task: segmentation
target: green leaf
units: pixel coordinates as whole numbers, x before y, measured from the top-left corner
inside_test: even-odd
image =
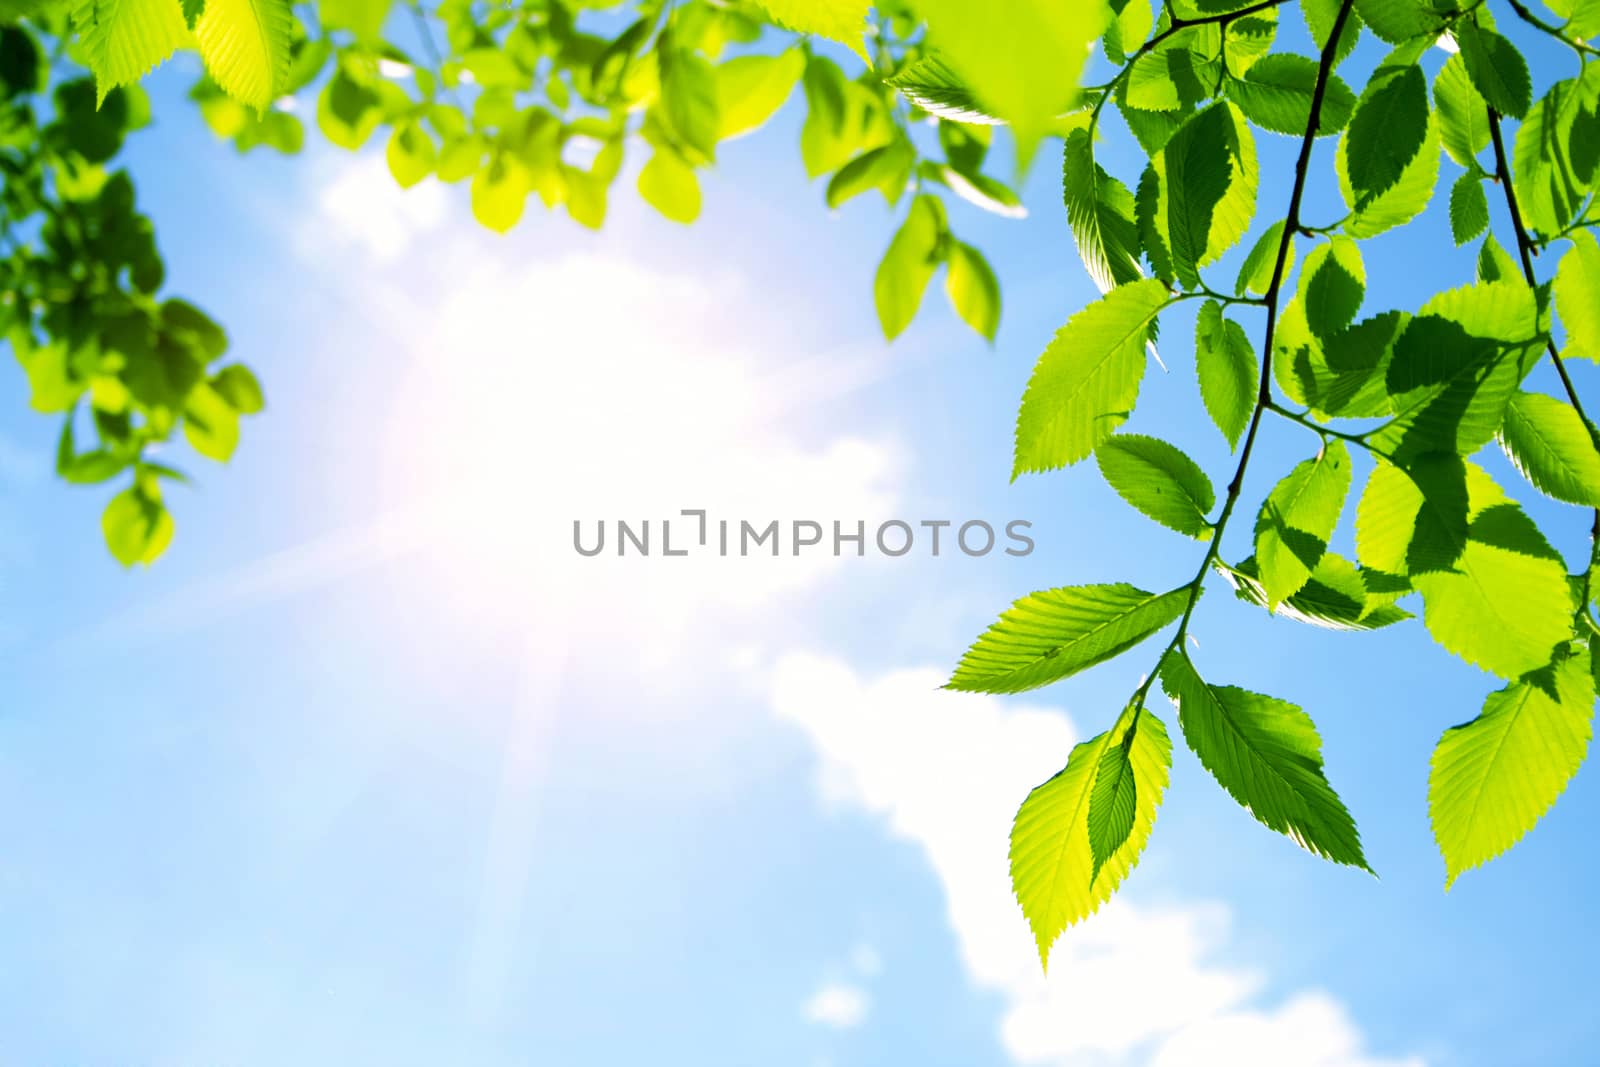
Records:
[[[1477,284],[1444,292],[1427,301],[1401,334],[1387,372],[1387,386],[1397,417],[1373,433],[1372,443],[1401,460],[1439,449],[1469,454],[1490,441],[1501,424],[1505,407],[1543,347],[1533,291],[1517,281]]]
[[[103,104],[108,93],[118,86],[133,84],[188,42],[190,37],[181,6],[174,0],[80,0],[73,13],[73,21],[79,32],[84,61],[94,73],[98,104]]]
[[[1600,456],[1582,419],[1570,405],[1545,394],[1518,392],[1508,404],[1499,434],[1500,443],[1515,466],[1536,488],[1556,499],[1593,508],[1600,508]]]
[[[658,148],[641,170],[637,182],[640,195],[668,220],[686,224],[694,222],[701,210],[701,193],[699,183],[693,169],[670,149]]]
[[[891,340],[903,332],[915,316],[928,283],[941,260],[941,249],[945,228],[943,210],[939,200],[925,193],[913,201],[906,220],[892,239],[877,270],[874,281],[874,296],[880,323],[886,338]]]
[[[944,184],[964,200],[984,210],[1009,218],[1024,218],[1028,213],[1016,193],[999,181],[981,173],[964,173],[950,166],[924,163],[922,173]]]
[[[1196,366],[1202,400],[1213,421],[1228,441],[1231,449],[1235,448],[1253,413],[1260,386],[1256,355],[1241,325],[1224,318],[1221,306],[1215,301],[1208,300],[1202,307],[1197,320]]]
[[[524,213],[527,197],[532,189],[530,174],[521,164],[497,151],[474,177],[471,186],[471,206],[474,216],[480,224],[497,233],[504,234],[514,227]]]
[[[1160,675],[1162,688],[1177,707],[1184,738],[1219,784],[1261,823],[1325,859],[1370,871],[1354,821],[1324,775],[1320,737],[1310,717],[1294,704],[1231,686],[1210,686],[1201,679],[1185,652],[1167,656]]]
[[[1342,196],[1353,212],[1341,228],[1345,235],[1362,241],[1409,222],[1425,211],[1431,202],[1439,171],[1439,124],[1430,110],[1426,115],[1426,126],[1422,147],[1405,167],[1398,180],[1386,190],[1374,195],[1360,195],[1352,184],[1350,172],[1351,143],[1348,132],[1340,139],[1335,165]]]
[[[1511,42],[1491,29],[1480,27],[1473,18],[1462,18],[1452,25],[1466,71],[1482,98],[1499,113],[1519,118],[1525,115],[1531,102],[1531,79],[1525,59]]]
[[[1176,620],[1189,604],[1190,588],[1186,586],[1157,596],[1124,583],[1054,588],[1033,593],[1016,601],[966,652],[946,686],[953,690],[1012,694],[1050,684],[1117,656]]]
[[[806,63],[804,52],[797,48],[791,48],[777,55],[746,55],[733,58],[715,67],[715,77],[718,121],[717,140],[724,141],[743,135],[761,127],[784,105],[804,71]]]
[[[1443,144],[1453,161],[1472,172],[1478,168],[1477,155],[1489,145],[1491,137],[1487,119],[1487,105],[1473,85],[1461,55],[1455,55],[1445,62],[1434,82],[1434,96]]]
[[[1348,453],[1342,442],[1337,439],[1327,442],[1316,457],[1301,462],[1269,493],[1260,510],[1255,527],[1255,552],[1270,610],[1303,587],[1324,554],[1343,507],[1352,477]]]
[[[1092,859],[1091,886],[1105,863],[1126,843],[1134,828],[1137,812],[1137,777],[1131,760],[1131,748],[1137,731],[1128,731],[1120,743],[1107,745],[1102,753],[1091,791],[1087,820],[1087,827]]]
[[[317,9],[322,27],[326,30],[349,30],[363,43],[375,43],[381,41],[383,27],[391,6],[391,0],[318,0]]]
[[[376,128],[382,118],[379,97],[371,88],[355,80],[341,69],[336,71],[324,87],[318,98],[317,124],[324,136],[336,146],[351,150],[360,148]]]
[[[1342,6],[1342,0],[1302,0],[1301,6],[1303,16],[1318,51],[1325,49],[1332,34],[1334,25]],[[1362,21],[1358,11],[1352,10],[1347,13],[1335,54],[1336,63],[1345,60],[1358,43]]]
[[[1227,94],[1251,121],[1269,131],[1303,137],[1310,120],[1310,110],[1319,68],[1318,62],[1306,57],[1287,54],[1267,55],[1253,66],[1244,78],[1229,79]],[[1357,99],[1349,87],[1336,76],[1330,75],[1320,110],[1317,131],[1319,136],[1335,133],[1344,128],[1351,117]]]
[[[1528,226],[1542,234],[1555,234],[1572,222],[1588,193],[1574,163],[1574,126],[1583,110],[1582,94],[1577,81],[1569,79],[1555,83],[1529,111],[1517,131],[1513,153],[1513,184],[1521,211]]]
[[[1283,222],[1279,220],[1273,223],[1263,232],[1242,263],[1235,287],[1235,295],[1244,296],[1247,292],[1256,295],[1265,295],[1270,287],[1283,234]],[[1291,234],[1285,257],[1285,277],[1293,267],[1295,261],[1294,238]]]
[[[1424,621],[1437,643],[1466,661],[1506,678],[1517,678],[1548,663],[1554,647],[1570,636],[1574,603],[1563,562],[1534,525],[1481,469],[1450,452],[1413,460],[1405,470],[1381,462],[1373,473],[1358,509],[1357,552],[1364,566],[1389,575],[1409,575],[1424,600]]]
[[[971,328],[990,341],[994,340],[999,324],[1001,305],[1001,291],[998,281],[986,260],[976,248],[961,242],[953,242],[950,249],[946,280],[947,295],[956,312]]]
[[[1090,916],[1115,890],[1135,864],[1147,842],[1170,775],[1171,743],[1163,723],[1150,710],[1126,709],[1111,730],[1074,746],[1064,770],[1030,792],[1017,814],[1010,837],[1010,862],[1013,890],[1035,936],[1043,967],[1048,965],[1049,948],[1067,927]],[[1097,865],[1089,832],[1089,814],[1106,749],[1126,746],[1134,784],[1135,820],[1126,840]],[[1102,835],[1102,845],[1109,844],[1110,835]]]
[[[1355,10],[1379,38],[1394,45],[1421,36],[1435,37],[1444,26],[1440,16],[1426,0],[1356,0]]]
[[[871,149],[855,157],[838,170],[828,184],[825,199],[830,208],[836,208],[855,196],[877,188],[891,204],[898,200],[908,182],[915,157],[915,150],[901,138],[888,144]]]
[[[1040,137],[1077,103],[1082,75],[1092,47],[1111,20],[1110,6],[1102,1],[1064,5],[1054,0],[1015,0],[1007,5],[1004,18],[996,18],[989,8],[962,0],[921,0],[916,9],[926,17],[929,41],[962,83],[974,88],[984,111],[1009,122],[1016,137],[1018,165],[1026,166]]]
[[[1361,255],[1356,242],[1342,235],[1335,235],[1307,255],[1300,277],[1298,291],[1308,326],[1318,337],[1325,340],[1351,324],[1360,308],[1364,297],[1366,276]]]
[[[1375,78],[1360,98],[1341,145],[1351,186],[1358,205],[1373,199],[1396,185],[1410,164],[1425,148],[1429,123],[1429,106],[1426,81],[1421,68],[1413,64],[1387,77]]]
[[[1135,404],[1145,367],[1145,349],[1160,311],[1170,302],[1166,287],[1158,280],[1148,279],[1124,284],[1078,312],[1058,332],[1038,361],[1024,394],[1018,416],[1013,480],[1020,473],[1044,471],[1076,463],[1086,457],[1123,422]]]
[[[1134,61],[1125,80],[1124,98],[1128,106],[1138,111],[1184,112],[1211,96],[1216,82],[1216,62],[1186,47],[1182,33],[1169,42],[1146,53]]]
[[[239,437],[238,411],[208,384],[200,384],[190,391],[185,404],[183,427],[186,439],[195,450],[208,458],[225,463],[230,459],[237,446]]]
[[[1446,863],[1447,887],[1463,872],[1499,856],[1518,842],[1554,804],[1584,760],[1591,736],[1595,685],[1585,656],[1573,655],[1489,695],[1479,717],[1445,732],[1432,757],[1429,781],[1429,811],[1434,833]]]
[[[1276,615],[1324,628],[1346,631],[1364,631],[1377,629],[1411,618],[1409,613],[1388,603],[1384,597],[1368,591],[1363,573],[1350,561],[1332,552],[1324,552],[1302,589],[1278,605]],[[1224,577],[1232,584],[1239,599],[1267,609],[1269,601],[1255,558],[1251,557],[1233,568],[1217,565]]]
[[[1564,355],[1600,361],[1600,244],[1591,232],[1583,230],[1571,235],[1572,247],[1561,258],[1553,285],[1555,301],[1566,336]]]
[[[1191,287],[1199,284],[1198,268],[1215,261],[1243,236],[1254,210],[1257,173],[1249,126],[1227,103],[1218,103],[1197,114],[1180,128],[1151,162],[1160,184],[1155,223],[1164,244],[1170,251],[1176,277]]]
[[[1288,304],[1280,316],[1274,339],[1274,377],[1289,398],[1305,404],[1319,417],[1374,417],[1392,414],[1394,410],[1387,388],[1387,374],[1397,340],[1410,318],[1393,310],[1374,316],[1322,338],[1314,334],[1307,323],[1303,304],[1297,297]]]
[[[125,567],[152,563],[163,554],[170,543],[174,532],[174,521],[159,499],[151,496],[136,486],[120,493],[111,500],[102,516],[102,531],[108,547],[114,557]]]
[[[1094,158],[1092,138],[1087,130],[1075,130],[1066,139],[1063,155],[1063,193],[1069,222],[1080,258],[1102,293],[1143,276],[1139,264],[1139,247],[1134,198],[1127,188],[1098,165]]]
[[[891,141],[896,136],[878,93],[847,79],[837,65],[825,57],[813,55],[808,60],[802,82],[807,102],[807,116],[801,131],[801,154],[808,176],[813,177],[836,170],[858,154]]]
[[[1483,283],[1503,282],[1521,284],[1524,278],[1520,266],[1499,243],[1491,232],[1485,238],[1480,248],[1477,259],[1476,270],[1479,281]]]
[[[1489,210],[1480,175],[1468,171],[1458,178],[1452,188],[1449,205],[1449,213],[1453,238],[1458,246],[1466,244],[1484,231],[1489,226]]]
[[[437,149],[428,133],[417,122],[403,122],[396,125],[386,150],[386,159],[391,173],[401,188],[410,188],[428,176],[433,170],[437,160]]]
[[[1210,536],[1211,528],[1207,516],[1215,504],[1215,491],[1203,470],[1181,450],[1163,440],[1141,435],[1114,435],[1096,449],[1096,457],[1100,470],[1113,489],[1130,505],[1157,522],[1182,534],[1204,540]]]
[[[665,50],[660,53],[662,108],[682,147],[696,157],[691,162],[712,162],[714,158],[721,122],[718,106],[718,80],[713,67],[702,56],[683,50]]]
[[[233,98],[263,113],[285,87],[289,68],[293,19],[288,0],[207,0],[204,12],[196,22],[194,34],[209,75]]]
[[[264,394],[254,373],[247,367],[241,364],[233,364],[220,369],[210,382],[211,387],[239,414],[248,415],[256,414],[265,409]]]
[[[761,4],[776,24],[792,31],[820,36],[844,44],[864,60],[871,62],[863,45],[870,0],[761,0]]]
[[[961,79],[937,51],[929,51],[884,82],[895,88],[911,102],[930,114],[953,122],[984,125],[1000,123],[1000,119],[983,110],[976,95]]]

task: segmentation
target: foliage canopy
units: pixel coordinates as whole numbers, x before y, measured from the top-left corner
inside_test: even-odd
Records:
[[[1566,364],[1600,358],[1600,260],[1594,192],[1600,160],[1600,2],[1465,0],[1012,0],[1003,9],[949,0],[685,0],[681,2],[325,0],[297,9],[279,0],[0,0],[1,327],[28,376],[35,410],[62,417],[57,472],[70,483],[124,482],[103,513],[106,544],[125,565],[155,561],[174,535],[161,487],[184,476],[151,456],[179,431],[200,455],[226,462],[264,393],[249,368],[225,362],[226,334],[192,304],[167,296],[153,229],[115,160],[125,137],[150,120],[139,78],[180,49],[197,49],[207,71],[189,93],[212,129],[244,151],[299,152],[306,134],[292,98],[315,95],[315,125],[329,142],[352,151],[380,137],[396,182],[463,182],[481,224],[506,232],[534,201],[598,228],[626,151],[647,151],[636,188],[665,218],[689,224],[701,213],[700,175],[725,142],[760,128],[798,89],[805,103],[799,158],[831,207],[870,192],[904,212],[873,279],[873,299],[886,337],[907,328],[938,271],[960,318],[992,341],[1002,311],[999,282],[981,252],[952,233],[945,202],[955,196],[1006,217],[1025,214],[1013,184],[1046,140],[1061,142],[1064,215],[1100,298],[1072,315],[1040,357],[1017,413],[1013,478],[1094,460],[1113,489],[1136,510],[1198,546],[1193,579],[1165,592],[1122,583],[1044,589],[1021,598],[971,645],[948,685],[1006,694],[1057,682],[1166,635],[1124,708],[1021,804],[1010,841],[1013,884],[1041,951],[1110,896],[1139,859],[1168,784],[1173,742],[1150,697],[1158,684],[1198,760],[1255,819],[1323,858],[1370,871],[1353,815],[1332,785],[1311,714],[1284,699],[1208,680],[1186,644],[1204,586],[1216,574],[1243,600],[1296,622],[1353,632],[1385,629],[1420,613],[1435,642],[1502,680],[1477,716],[1443,733],[1428,776],[1430,814],[1449,880],[1511,848],[1553,804],[1587,754],[1599,667],[1600,431],[1586,413]],[[1163,314],[1199,300],[1194,354],[1202,406],[1238,460],[1223,483],[1166,440],[1119,431],[1134,409]],[[1438,210],[1457,245],[1478,242],[1477,277],[1410,310],[1371,306],[1363,242],[1412,223]],[[1473,456],[1499,447],[1534,491],[1578,509],[1593,523],[1589,554],[1571,564]],[[1256,502],[1247,539],[1235,521],[1259,428],[1270,417],[1303,427],[1313,450]],[[1303,218],[1306,184],[1319,155],[1332,166],[1346,214],[1321,226]],[[1115,176],[1097,159],[1106,122],[1123,124],[1146,158],[1140,175]],[[1571,75],[1537,86],[1515,37],[1571,54]],[[1292,174],[1263,174],[1257,139],[1285,135],[1299,148]],[[1314,54],[1279,47],[1280,22],[1299,10]],[[1354,510],[1355,559],[1329,551],[1336,526]],[[1015,147],[1012,173],[998,174],[990,149],[1003,128]],[[1362,74],[1349,59],[1363,37],[1387,53]],[[1548,359],[1559,393],[1532,390],[1529,376]],[[1108,78],[1081,85],[1091,47]],[[1354,478],[1359,451],[1376,463],[1363,485]],[[1237,249],[1239,266],[1229,286],[1218,264]],[[1457,173],[1439,195],[1444,156]],[[1510,223],[1493,233],[1494,200]]]

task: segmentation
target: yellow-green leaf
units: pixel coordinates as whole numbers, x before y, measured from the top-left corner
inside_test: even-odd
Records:
[[[289,69],[292,19],[288,0],[207,0],[205,9],[196,24],[195,33],[208,73],[231,97],[264,112],[284,87]]]
[[[97,103],[103,103],[108,92],[121,85],[133,84],[191,40],[179,0],[82,0],[74,12],[74,22],[80,33],[84,59],[95,74]]]
[[[1074,747],[1064,770],[1030,792],[1014,820],[1010,843],[1010,862],[1013,890],[1035,936],[1042,964],[1047,967],[1050,947],[1067,927],[1089,916],[1113,893],[1136,863],[1147,842],[1170,775],[1171,743],[1164,725],[1150,710],[1125,710],[1112,729]],[[1095,784],[1107,749],[1125,744],[1134,787],[1135,809],[1133,824],[1121,843],[1097,864],[1091,844],[1088,824]]]
[[[761,0],[761,4],[779,26],[797,32],[817,35],[847,46],[864,60],[869,60],[863,43],[870,0]]]
[[[1429,812],[1435,836],[1446,863],[1448,887],[1463,872],[1495,858],[1516,844],[1553,805],[1584,760],[1591,736],[1595,686],[1586,655],[1570,655],[1488,696],[1479,717],[1445,732],[1433,755],[1429,780]]]
[[[658,149],[641,170],[638,180],[638,188],[642,197],[669,220],[687,224],[693,222],[698,216],[701,209],[701,191],[694,170],[670,149]]]

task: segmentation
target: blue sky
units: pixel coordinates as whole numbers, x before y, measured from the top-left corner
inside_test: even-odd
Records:
[[[1589,835],[1600,801],[1588,771],[1517,850],[1445,891],[1424,808],[1427,758],[1441,730],[1472,715],[1495,682],[1434,647],[1418,622],[1378,635],[1333,634],[1274,620],[1213,588],[1196,617],[1202,672],[1303,704],[1321,726],[1330,778],[1356,815],[1379,879],[1322,863],[1253,823],[1181,746],[1151,847],[1112,907],[1062,938],[1046,981],[1006,885],[1004,832],[1015,805],[1081,738],[1106,727],[1155,654],[1147,649],[1045,691],[1005,700],[937,692],[941,674],[1002,607],[1033,588],[1119,579],[1158,589],[1187,580],[1200,550],[1122,506],[1089,467],[1007,483],[1014,407],[1038,351],[1094,289],[1074,258],[1049,155],[1035,168],[1020,224],[953,207],[956,233],[986,250],[1005,284],[1005,319],[993,350],[959,325],[935,288],[912,331],[891,347],[879,340],[869,285],[893,219],[865,197],[830,217],[797,160],[798,100],[764,132],[729,147],[706,181],[706,215],[690,230],[657,219],[620,186],[601,236],[536,211],[504,240],[471,225],[462,187],[393,191],[378,153],[236,158],[178,97],[191,74],[168,68],[153,81],[160,123],[131,142],[129,160],[161,237],[173,288],[215,313],[265,381],[270,403],[226,471],[196,461],[197,489],[173,493],[179,537],[154,570],[122,574],[98,540],[103,493],[60,486],[46,475],[56,427],[25,410],[22,373],[9,363],[0,446],[0,650],[10,687],[0,719],[0,1059],[21,1064],[527,1063],[1108,1065],[1287,1064],[1328,1067],[1587,1063],[1597,1034],[1586,978],[1595,954]],[[1034,555],[839,561],[581,560],[569,549],[572,519],[661,517],[697,506],[729,518],[1032,520]],[[1151,366],[1133,429],[1174,440],[1223,483],[1233,463],[1199,406],[1182,312],[1164,322],[1166,374]],[[1472,279],[1439,213],[1367,246],[1369,314]],[[1246,491],[1252,502],[1316,444],[1301,428],[1269,422]],[[1484,463],[1574,559],[1587,533],[1582,517],[1542,503],[1496,453]],[[1292,141],[1262,140],[1262,212],[1287,199]],[[1336,217],[1331,165],[1316,169],[1310,217]],[[1111,141],[1106,165],[1136,178],[1127,144]]]

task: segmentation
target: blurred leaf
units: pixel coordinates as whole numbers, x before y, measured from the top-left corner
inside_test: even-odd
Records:
[[[916,314],[928,283],[941,260],[945,228],[942,207],[934,197],[922,194],[913,201],[906,219],[891,241],[877,269],[874,281],[874,296],[880,323],[886,338],[892,339],[904,331]]]
[[[949,300],[959,316],[974,330],[992,343],[998,329],[1001,306],[1001,291],[998,281],[988,263],[977,249],[961,242],[952,242],[947,267],[946,287]]]
[[[667,219],[684,224],[692,223],[699,215],[701,208],[701,193],[699,183],[693,169],[671,150],[657,149],[638,175],[638,188],[641,196]]]
[[[159,499],[152,498],[136,487],[123,491],[111,500],[102,517],[102,529],[108,547],[114,557],[125,567],[141,564],[149,565],[162,555],[170,543],[174,532],[174,524],[170,514]]]
[[[805,69],[805,55],[801,50],[792,48],[776,56],[762,55],[739,56],[715,67],[718,122],[717,139],[727,140],[759,129],[783,106]]]

